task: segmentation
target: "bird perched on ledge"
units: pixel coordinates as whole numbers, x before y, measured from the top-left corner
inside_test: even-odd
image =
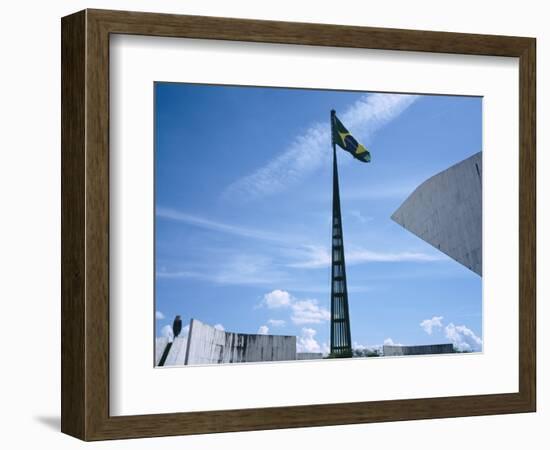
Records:
[[[174,336],[174,338],[178,336],[181,332],[182,328],[182,323],[181,316],[179,315],[177,315],[174,320],[172,327]]]

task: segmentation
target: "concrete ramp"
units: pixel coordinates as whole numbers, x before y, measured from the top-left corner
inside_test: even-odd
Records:
[[[391,217],[395,222],[466,267],[481,276],[482,272],[482,154],[479,152],[468,158],[431,177],[416,188],[413,192],[394,213]]]

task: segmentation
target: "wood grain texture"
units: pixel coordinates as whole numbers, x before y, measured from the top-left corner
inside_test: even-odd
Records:
[[[520,57],[520,64],[519,147],[519,264],[519,346],[520,392],[531,406],[532,410],[536,411],[536,42],[533,38]]]
[[[310,24],[114,11],[86,10],[64,18],[62,24],[62,431],[85,440],[111,439],[314,426],[522,412],[534,411],[536,403],[535,283],[536,279],[535,178],[535,40],[530,38]],[[520,332],[519,393],[285,407],[116,417],[109,416],[109,39],[112,33],[289,44],[519,57],[520,65],[520,194],[519,328]]]
[[[85,278],[85,209],[84,205],[85,189],[85,63],[85,12],[80,12],[64,18],[62,24],[62,46],[61,50],[62,70],[61,112],[62,116],[61,140],[62,146],[61,171],[61,191],[62,195],[61,214],[62,245],[61,252],[61,290],[62,294],[61,311],[62,317],[61,342],[62,364],[61,370],[62,402],[61,428],[63,432],[82,437],[85,429],[82,412],[85,408],[85,316],[84,312],[85,292],[84,286]]]

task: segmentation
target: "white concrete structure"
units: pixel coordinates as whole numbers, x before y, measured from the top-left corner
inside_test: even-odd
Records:
[[[296,336],[246,334],[227,332],[203,323],[195,319],[191,319],[188,335],[176,337],[167,351],[167,355],[163,365],[168,366],[249,362],[274,361],[297,360],[296,345]],[[155,364],[158,365],[169,343],[168,339],[164,337],[156,338]],[[311,357],[300,359],[317,359],[322,354],[307,354]]]
[[[189,331],[186,365],[199,364],[209,364],[272,361],[296,360],[296,336],[283,336],[233,333],[220,330],[192,318]]]
[[[479,152],[470,157],[431,177],[416,188],[413,192],[394,213],[391,217],[394,221],[458,262],[481,276],[482,272],[482,154]]]
[[[165,366],[174,365],[184,365],[186,357],[188,340],[186,336],[177,336],[174,340],[164,364]]]

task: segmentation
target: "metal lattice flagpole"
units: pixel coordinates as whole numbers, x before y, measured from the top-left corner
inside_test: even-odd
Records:
[[[332,259],[331,282],[331,338],[330,351],[332,357],[352,357],[352,352],[347,287],[342,226],[336,149],[336,145],[334,135],[334,128],[335,111],[331,110],[331,129],[333,152],[333,201],[332,224]]]

